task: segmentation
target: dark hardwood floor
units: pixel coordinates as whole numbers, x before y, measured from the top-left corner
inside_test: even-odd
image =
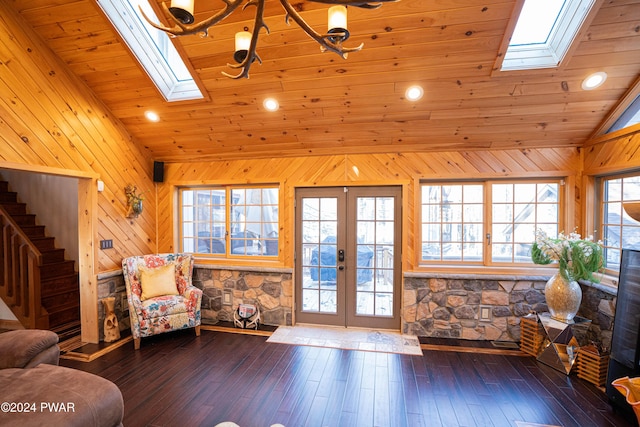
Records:
[[[191,329],[144,339],[140,350],[135,351],[129,343],[89,363],[61,359],[61,364],[97,374],[114,382],[122,391],[125,404],[124,426],[213,426],[224,421],[232,421],[243,427],[267,427],[278,422],[287,427],[312,426],[517,426],[515,421],[566,426],[627,426],[631,425],[613,412],[603,392],[591,384],[572,375],[568,377],[528,357],[424,350],[423,357],[266,343],[266,337],[207,331],[197,338]]]

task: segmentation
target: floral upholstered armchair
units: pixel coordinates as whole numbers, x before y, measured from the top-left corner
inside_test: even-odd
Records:
[[[154,254],[125,258],[122,263],[130,315],[130,321],[135,350],[139,349],[141,338],[161,333],[194,327],[196,336],[200,336],[202,291],[191,284],[194,259],[191,254]]]

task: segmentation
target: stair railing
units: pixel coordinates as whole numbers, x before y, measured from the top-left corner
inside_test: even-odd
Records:
[[[0,205],[0,253],[2,261],[0,263],[0,296],[25,328],[36,329],[49,329],[48,313],[41,303],[41,292],[40,269],[42,262],[42,254],[5,210]]]

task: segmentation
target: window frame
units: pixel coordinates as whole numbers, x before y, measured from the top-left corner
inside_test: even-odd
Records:
[[[278,214],[276,225],[279,231],[281,227],[281,184],[264,183],[262,184],[229,184],[193,185],[177,186],[177,193],[178,210],[177,215],[177,246],[180,252],[185,251],[184,219],[184,203],[183,195],[185,191],[224,191],[225,198],[224,205],[225,216],[224,221],[224,253],[198,252],[196,247],[192,254],[206,259],[217,260],[255,260],[274,261],[279,258],[280,250],[280,231],[275,238],[263,237],[256,239],[249,239],[264,241],[265,246],[269,242],[276,241],[276,248],[275,253],[267,253],[267,248],[261,254],[239,253],[232,253],[233,247],[232,241],[247,241],[246,236],[233,239],[232,230],[232,211],[239,205],[233,204],[232,194],[234,190],[258,190],[273,189],[277,190],[277,204],[261,204],[257,206],[276,206]],[[185,237],[195,237],[194,245],[198,244],[198,235]],[[265,224],[262,220],[258,222],[248,221],[254,223]],[[209,224],[216,224],[211,220]]]
[[[167,102],[198,100],[206,98],[202,86],[196,79],[195,72],[189,62],[185,61],[184,57],[170,38],[168,34],[151,26],[144,18],[136,7],[127,0],[96,0],[98,5],[151,80]],[[158,21],[155,10],[150,6],[151,10],[147,11],[149,18]],[[189,74],[189,77],[181,76],[183,72]],[[158,37],[158,41],[154,40],[154,35]]]
[[[635,169],[627,172],[597,176],[595,187],[596,191],[595,216],[595,240],[602,240],[604,245],[604,249],[605,265],[604,274],[615,277],[619,276],[619,264],[615,270],[606,265],[608,247],[605,240],[605,232],[604,228],[605,224],[605,183],[612,180],[621,179],[632,177],[640,177],[640,169]],[[621,253],[623,246],[621,241],[618,249]],[[626,201],[640,201],[640,199],[630,199]],[[619,203],[624,204],[624,196]],[[623,208],[622,215],[626,215]],[[623,217],[621,217],[621,227]],[[639,247],[633,249],[639,249]]]
[[[578,0],[567,0],[550,31],[547,41],[543,43],[536,43],[517,45],[510,45],[510,39],[520,19],[525,0],[520,0],[520,8],[511,19],[514,20],[511,32],[506,36],[503,56],[499,56],[496,69],[502,72],[552,68],[559,67],[580,38],[599,7],[595,7],[601,0],[589,0],[585,2]]]
[[[514,267],[527,268],[531,267],[538,268],[545,268],[546,266],[537,265],[532,262],[501,262],[492,260],[493,228],[493,196],[492,192],[493,184],[516,184],[529,183],[533,184],[556,183],[558,187],[557,203],[558,207],[557,222],[558,231],[564,231],[566,224],[566,177],[554,177],[528,178],[511,178],[507,179],[493,178],[470,180],[442,179],[433,180],[429,179],[420,180],[418,184],[418,213],[416,246],[417,264],[422,267],[460,267],[464,266],[486,268],[510,268]],[[483,188],[483,220],[482,224],[484,237],[481,261],[447,260],[425,260],[422,255],[423,239],[422,231],[423,227],[423,210],[422,189],[424,185],[459,185],[462,184],[481,184]],[[487,237],[487,233],[491,233],[491,244]],[[531,243],[533,243],[535,236],[532,236]]]

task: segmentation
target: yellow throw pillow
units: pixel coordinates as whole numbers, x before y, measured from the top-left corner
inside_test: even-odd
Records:
[[[176,283],[175,270],[175,264],[172,263],[154,268],[148,268],[144,266],[139,266],[138,269],[140,274],[141,296],[142,301],[159,296],[172,295],[179,295]]]

